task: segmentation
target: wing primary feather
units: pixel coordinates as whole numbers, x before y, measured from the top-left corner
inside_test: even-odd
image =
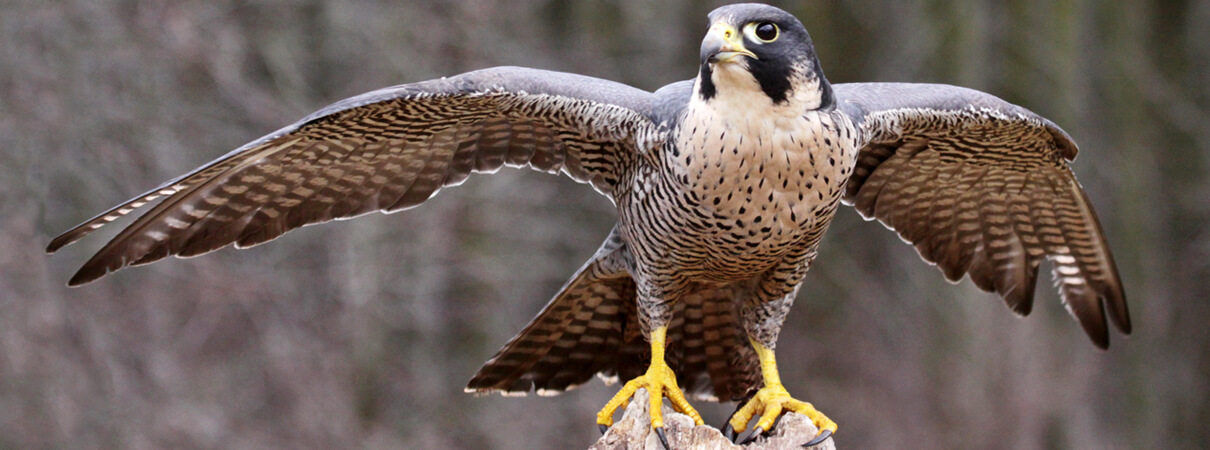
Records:
[[[180,182],[183,187],[162,201],[121,232],[85,263],[69,281],[68,286],[78,286],[95,280],[112,271],[117,270],[133,262],[147,263],[167,256],[166,252],[158,252],[149,260],[147,256],[155,249],[154,244],[166,237],[160,232],[145,233],[147,227],[157,221],[165,211],[169,211],[171,207],[179,204],[193,193],[222,177],[210,173],[213,168],[221,174],[230,174],[234,169],[243,167],[280,147],[279,145],[262,149],[258,147],[249,148],[244,151],[230,153],[218,161],[208,164],[206,168],[195,171],[193,176],[185,179]],[[140,235],[143,239],[137,241],[131,241]],[[228,167],[225,163],[233,164]],[[193,178],[198,179],[190,183]]]
[[[1107,316],[1117,329],[1128,335],[1131,326],[1119,275],[1095,213],[1067,164],[1079,151],[1069,136],[1052,122],[1018,106],[974,90],[941,85],[872,83],[834,85],[842,111],[854,119],[863,141],[854,174],[846,186],[845,200],[867,218],[876,218],[915,246],[924,260],[934,262],[951,281],[965,274],[981,289],[999,294],[1013,311],[1023,315],[1031,311],[1039,266],[1043,260],[1051,261],[1053,278],[1065,306],[1097,347],[1108,346]]]

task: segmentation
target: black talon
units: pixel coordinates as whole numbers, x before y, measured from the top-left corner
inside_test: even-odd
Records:
[[[658,427],[654,429],[662,444],[665,450],[671,450],[670,446],[665,433],[663,427]]]
[[[605,434],[608,430],[609,428],[610,427],[604,424],[598,424],[599,429],[601,433],[601,434]]]
[[[744,442],[738,445],[746,445],[754,441],[764,433],[764,430],[759,426],[754,428],[752,432],[749,436]]]
[[[832,430],[823,430],[817,437],[813,439],[809,442],[804,444],[804,448],[814,447],[812,446],[818,445],[828,439],[832,434]]]
[[[731,420],[747,402],[747,401],[753,397],[756,391],[752,390],[746,394],[745,397],[737,402],[735,410],[728,417],[726,426],[724,429],[724,436],[728,438],[732,443],[736,443],[736,439],[738,436],[731,425]]]
[[[723,430],[723,434],[730,442],[734,443],[735,441],[736,435],[733,428],[729,421]]]
[[[785,414],[779,414],[775,419],[769,430],[769,432],[773,432],[778,429],[777,428],[780,423],[780,422],[785,416]]]

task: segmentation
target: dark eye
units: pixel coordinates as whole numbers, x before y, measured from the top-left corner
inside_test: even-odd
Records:
[[[778,28],[775,24],[768,22],[763,22],[756,25],[755,30],[755,34],[758,39],[764,42],[773,42],[778,36]]]

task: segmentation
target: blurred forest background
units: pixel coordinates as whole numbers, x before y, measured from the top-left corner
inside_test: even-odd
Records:
[[[584,448],[597,438],[594,413],[616,389],[597,382],[554,398],[473,397],[461,390],[474,371],[530,319],[596,247],[615,219],[608,200],[564,178],[514,170],[474,178],[412,211],[306,228],[261,247],[131,269],[75,290],[63,285],[105,238],[99,235],[48,258],[42,250],[52,236],[122,201],[338,99],[369,90],[497,65],[520,65],[588,74],[648,89],[695,76],[706,13],[719,3],[684,0],[583,2],[556,0],[490,1],[150,0],[0,0],[0,448]],[[1033,316],[1017,319],[999,300],[964,281],[953,287],[892,234],[842,208],[781,336],[778,360],[789,391],[814,403],[840,424],[840,448],[1209,448],[1210,439],[1210,258],[1210,0],[976,0],[815,0],[781,4],[808,26],[830,81],[944,82],[985,90],[1051,118],[1074,136],[1083,150],[1074,167],[1101,216],[1130,300],[1137,333],[1098,352],[1065,312],[1043,278]],[[721,425],[733,406],[698,403],[710,424]]]

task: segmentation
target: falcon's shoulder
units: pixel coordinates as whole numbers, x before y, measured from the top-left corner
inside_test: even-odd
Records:
[[[693,94],[694,79],[669,84],[657,90],[654,95],[650,116],[655,123],[667,128],[673,128],[681,121]]]
[[[951,281],[967,275],[982,289],[999,293],[1014,311],[1026,315],[1031,309],[1038,267],[1043,259],[1053,262],[1053,275],[1065,305],[1098,347],[1109,345],[1105,309],[1117,328],[1127,334],[1131,328],[1125,297],[1113,258],[1093,208],[1068,164],[1079,151],[1070,136],[1054,123],[1026,109],[973,89],[933,84],[861,83],[835,85],[840,110],[851,117],[863,139],[855,170],[843,198],[867,219],[877,219],[914,245],[924,259],[937,265]]]
[[[71,280],[72,285],[85,283],[128,265],[147,263],[172,255],[193,256],[232,244],[251,247],[300,226],[377,211],[395,211],[420,204],[445,186],[458,185],[474,172],[493,172],[505,165],[564,173],[606,194],[636,155],[660,140],[657,124],[652,121],[653,94],[619,83],[581,75],[514,67],[496,67],[450,77],[386,88],[341,100],[105,212],[55,238],[48,247],[50,253],[151,202],[161,200],[100,250]]]

